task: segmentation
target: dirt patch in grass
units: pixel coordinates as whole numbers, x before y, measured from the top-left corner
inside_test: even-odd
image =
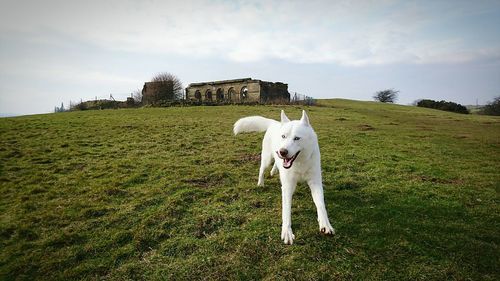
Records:
[[[204,238],[215,232],[223,225],[224,221],[225,220],[221,217],[209,217],[198,221],[198,222],[195,234],[196,239],[197,238]]]
[[[358,128],[359,130],[364,131],[369,131],[374,130],[376,129],[372,126],[367,124],[361,124],[363,125],[359,125]]]
[[[427,126],[419,125],[417,125],[416,128],[422,131],[435,131],[434,129]]]
[[[99,209],[89,209],[84,211],[84,217],[88,219],[93,218],[97,218],[105,215],[108,211],[107,209],[103,209],[97,208]]]
[[[251,203],[251,206],[255,208],[259,208],[263,207],[264,204],[260,201],[255,201]]]

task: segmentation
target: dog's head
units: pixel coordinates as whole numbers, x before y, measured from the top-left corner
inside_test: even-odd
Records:
[[[309,122],[309,119],[305,111],[303,111],[302,118],[299,120],[290,121],[282,109],[281,114],[281,119],[280,138],[279,146],[275,152],[279,158],[283,160],[283,167],[287,169],[291,168],[294,162],[300,154],[305,155],[310,155],[310,150],[314,147],[313,143],[315,142],[316,136]]]

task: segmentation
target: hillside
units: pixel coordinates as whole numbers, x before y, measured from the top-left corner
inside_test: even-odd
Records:
[[[296,239],[293,246],[283,245],[280,239],[281,197],[278,177],[266,177],[266,187],[256,187],[262,133],[232,136],[232,125],[240,116],[257,115],[278,119],[281,106],[236,106],[128,109],[61,113],[0,119],[0,280],[53,280],[86,279],[139,280],[143,279],[190,280],[260,279],[269,280],[333,280],[337,279],[382,280],[423,280],[466,279],[499,280],[500,246],[500,118],[457,114],[423,108],[343,100],[323,100],[319,106],[306,108],[320,141],[326,201],[330,219],[338,234],[332,237],[321,236],[317,228],[316,211],[307,187],[301,184],[294,195],[292,218]],[[288,116],[295,119],[300,117],[302,107],[285,107]]]

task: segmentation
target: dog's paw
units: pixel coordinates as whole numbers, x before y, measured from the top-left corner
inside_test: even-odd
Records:
[[[259,180],[257,184],[257,186],[262,187],[264,187],[264,181],[263,180]]]
[[[295,238],[294,234],[293,233],[291,228],[282,228],[281,237],[281,238],[285,244],[290,245],[292,245]]]
[[[327,223],[320,223],[319,228],[321,233],[328,235],[333,235],[335,234],[335,230],[334,229],[329,222],[325,222]]]

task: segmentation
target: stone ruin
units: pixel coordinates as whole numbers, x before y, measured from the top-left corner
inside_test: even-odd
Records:
[[[175,98],[173,83],[172,81],[161,81],[159,82],[146,82],[142,90],[142,102],[144,105],[155,104],[165,100],[174,100]]]
[[[249,78],[238,79],[217,81],[196,83],[191,83],[186,89],[186,101],[207,102],[224,102],[235,103],[256,102],[260,103],[273,102],[290,102],[290,94],[288,91],[288,85],[280,82],[270,82]]]

